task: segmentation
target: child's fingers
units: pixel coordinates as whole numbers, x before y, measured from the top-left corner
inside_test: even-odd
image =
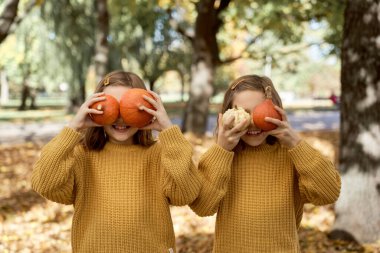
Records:
[[[240,138],[246,134],[247,130],[243,130],[243,131],[238,132],[230,135],[228,138],[228,139],[230,142],[234,142],[237,143],[240,139]]]
[[[268,135],[276,136],[275,137],[282,132],[283,132],[283,130],[279,130],[278,128],[275,129],[267,132]]]
[[[160,101],[161,101],[161,100],[158,94],[150,90],[147,90],[149,94],[150,93],[155,99],[155,100]]]
[[[265,117],[265,121],[268,122],[272,123],[278,126],[284,126],[285,128],[285,124],[283,123],[286,123],[282,121],[274,118],[269,117]]]
[[[157,109],[159,108],[159,106],[158,102],[154,99],[148,96],[144,95],[143,94],[143,98],[151,104],[151,105]]]
[[[88,109],[87,112],[91,114],[103,114],[103,111],[102,110],[92,109]]]
[[[283,121],[288,121],[287,115],[285,111],[286,110],[284,110],[278,106],[275,106],[275,109],[279,112],[281,116]]]
[[[234,123],[235,118],[232,114],[231,116],[227,118],[225,122],[222,121],[224,120],[221,120],[222,126],[226,129],[233,129],[234,125],[233,123]],[[222,119],[222,116],[221,117]]]
[[[138,108],[141,110],[143,110],[152,115],[157,117],[157,111],[155,110],[150,109],[143,105],[142,105]]]
[[[231,129],[232,134],[233,133],[237,133],[240,132],[244,130],[248,127],[247,120],[245,119],[243,120],[236,125],[236,126]]]
[[[89,96],[86,100],[89,101],[94,98],[101,97],[105,95],[105,93],[103,92],[97,92],[99,93],[95,93]]]
[[[245,129],[245,130],[238,132],[237,132],[232,135],[235,139],[239,139],[247,133],[248,129]]]
[[[218,117],[217,122],[218,120],[218,126],[221,127],[222,127],[222,114],[220,113],[219,112]]]
[[[151,94],[154,98],[154,100],[156,105],[155,107],[157,110],[161,108],[165,110],[164,106],[163,105],[162,101],[159,95],[156,93],[150,90],[147,90],[149,94]]]
[[[104,96],[97,96],[99,97],[94,97],[88,100],[88,105],[90,106],[95,103],[97,102],[106,100],[106,97]]]
[[[90,96],[90,98],[93,97],[97,97],[105,95],[105,92],[97,92],[99,93],[95,93]]]
[[[239,137],[241,137],[247,133],[248,132],[248,128],[247,128],[242,131],[238,133]]]

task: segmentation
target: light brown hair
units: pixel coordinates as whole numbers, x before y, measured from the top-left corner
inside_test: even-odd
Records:
[[[95,89],[95,93],[102,92],[106,87],[111,86],[122,86],[134,88],[139,88],[146,89],[143,80],[137,75],[131,72],[126,72],[121,70],[117,70],[110,73],[105,76],[97,85]],[[90,127],[85,130],[83,139],[82,143],[87,149],[92,150],[102,150],[108,140],[103,127]],[[143,146],[150,146],[155,142],[151,130],[138,130],[133,137],[133,144],[139,144]]]
[[[281,99],[276,90],[272,82],[269,78],[265,76],[251,75],[246,75],[238,78],[231,82],[225,94],[221,110],[222,115],[227,110],[232,108],[234,98],[237,93],[248,90],[259,91],[265,94],[265,88],[270,86],[272,91],[272,99],[273,103],[283,109]],[[267,143],[273,145],[278,140],[273,136],[269,136],[265,139]],[[236,147],[235,147],[234,151],[238,151],[244,148],[245,144],[241,139]],[[215,130],[216,135],[218,131],[218,124]]]

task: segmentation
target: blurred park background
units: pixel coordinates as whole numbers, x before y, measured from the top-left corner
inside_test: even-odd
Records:
[[[380,19],[380,0],[294,0],[198,0],[194,1],[178,0],[69,0],[0,0],[0,248],[0,252],[70,252],[70,230],[73,207],[48,202],[30,189],[30,177],[33,163],[38,157],[41,147],[62,129],[85,99],[91,94],[98,80],[108,72],[119,69],[135,72],[145,80],[147,87],[160,95],[173,122],[179,125],[194,147],[194,161],[213,143],[213,131],[224,92],[232,80],[242,75],[251,74],[266,75],[272,79],[279,92],[291,123],[310,144],[334,161],[342,176],[341,197],[335,205],[318,207],[307,204],[299,233],[302,252],[380,252]],[[172,207],[172,213],[177,239],[177,252],[211,252],[215,217],[199,218],[187,207]]]

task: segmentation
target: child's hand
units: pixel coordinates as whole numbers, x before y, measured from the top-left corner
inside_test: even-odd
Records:
[[[146,107],[142,105],[140,109],[145,111],[150,114],[154,116],[151,124],[140,129],[153,129],[159,131],[165,130],[166,129],[172,126],[172,123],[168,116],[166,111],[160,98],[155,92],[151,91],[147,91],[156,99],[153,99],[150,97],[144,95],[143,98],[151,104],[156,110],[153,110]]]
[[[103,111],[98,110],[89,108],[91,105],[99,101],[103,101],[107,98],[103,95],[106,93],[102,92],[100,93],[96,93],[92,95],[82,104],[77,113],[71,121],[69,122],[68,127],[69,127],[77,131],[79,131],[89,127],[102,126],[98,124],[97,124],[91,120],[90,116],[90,112],[92,114],[103,114]]]
[[[226,150],[231,151],[232,151],[239,142],[240,138],[247,132],[247,120],[245,119],[238,124],[234,127],[234,117],[231,116],[231,117],[226,120],[224,124],[223,125],[222,115],[220,112],[218,119],[218,131],[217,144]]]
[[[292,148],[296,146],[301,140],[300,136],[299,136],[291,126],[288,121],[286,113],[284,110],[277,106],[275,106],[275,109],[280,113],[282,117],[282,121],[280,120],[268,117],[265,118],[265,121],[272,123],[278,126],[277,128],[273,130],[268,132],[268,134],[273,136],[277,138],[280,142],[282,144],[288,147],[288,148]]]

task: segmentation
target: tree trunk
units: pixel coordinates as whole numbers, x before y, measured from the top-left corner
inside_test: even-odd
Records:
[[[0,71],[0,80],[1,92],[0,105],[4,105],[8,102],[9,98],[9,86],[7,78],[5,71]]]
[[[181,89],[181,100],[179,101],[184,102],[185,86],[185,79],[184,75],[181,71],[177,71],[177,73],[178,73],[180,77]]]
[[[31,88],[30,91],[30,105],[29,109],[34,110],[38,109],[36,103],[37,93],[37,89],[35,88]]]
[[[73,74],[69,92],[69,104],[67,110],[68,113],[73,113],[77,111],[84,102],[86,98],[85,82],[86,78],[86,77],[85,73],[87,69],[87,66],[82,66],[84,65],[82,61],[78,61],[74,59],[71,60],[73,66],[77,66],[73,69]],[[83,62],[85,62],[87,57],[83,57]]]
[[[96,0],[97,18],[97,22],[98,20],[97,27],[96,42],[95,63],[96,81],[98,82],[106,75],[108,71],[107,66],[108,68],[109,48],[107,39],[109,32],[109,16],[107,6],[107,0]]]
[[[31,86],[27,83],[29,82],[25,80],[23,83],[21,93],[21,103],[18,109],[18,110],[22,111],[27,110],[27,100],[30,99],[30,103],[29,108],[30,109],[32,110],[37,109],[36,102],[37,91],[35,88],[29,87]]]
[[[7,0],[5,4],[5,6],[3,12],[0,17],[0,43],[8,36],[10,28],[14,21],[17,15],[19,0]]]
[[[123,51],[119,48],[114,45],[110,44],[112,45],[109,45],[108,70],[120,70],[122,69],[122,65]]]
[[[149,82],[149,89],[152,91],[154,91],[155,87],[155,82],[156,84],[157,79],[150,79]]]
[[[342,186],[341,195],[335,207],[337,217],[334,225],[333,238],[338,238],[342,235],[350,235],[360,242],[373,242],[380,239],[380,110],[380,7],[380,0],[353,0],[347,2],[343,37],[341,83],[342,84],[340,144],[340,167],[342,175]]]
[[[184,131],[188,131],[196,134],[197,135],[202,135],[206,132],[207,128],[207,121],[209,114],[209,100],[213,93],[213,83],[215,68],[202,61],[197,64],[192,66],[191,73],[192,76],[189,99],[186,106],[184,118],[184,125],[182,129]]]
[[[26,110],[26,104],[27,100],[30,95],[30,86],[25,82],[27,81],[24,81],[22,86],[21,95],[21,103],[18,109],[18,110],[22,111]]]
[[[215,6],[215,0],[203,0],[196,3],[197,15],[195,26],[195,34],[192,40],[193,56],[191,70],[191,75],[190,96],[185,111],[183,121],[182,130],[192,132],[198,135],[203,135],[207,129],[207,120],[209,112],[209,98],[213,95],[214,87],[213,83],[216,66],[220,63],[219,50],[216,35],[222,23],[221,19],[219,17],[220,12],[228,6],[230,0],[221,0],[218,7]]]

